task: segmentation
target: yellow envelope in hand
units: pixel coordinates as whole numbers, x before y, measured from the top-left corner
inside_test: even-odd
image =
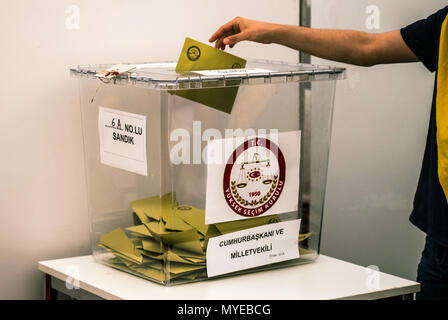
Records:
[[[246,65],[246,60],[187,37],[178,60],[176,68],[176,73],[184,73],[190,71],[195,71],[244,68]],[[234,82],[235,87],[219,88],[201,89],[179,90],[171,91],[171,93],[230,114],[238,91],[239,80]]]

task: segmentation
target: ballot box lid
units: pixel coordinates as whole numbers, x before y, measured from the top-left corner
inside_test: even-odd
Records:
[[[152,89],[163,90],[177,90],[210,88],[227,87],[257,84],[284,83],[330,80],[340,80],[345,78],[345,68],[304,64],[296,64],[284,62],[261,60],[249,60],[245,68],[239,68],[219,70],[209,70],[191,71],[180,73],[175,72],[176,62],[171,61],[136,63],[82,65],[69,69],[72,75],[78,77],[96,78],[110,84],[122,84],[148,87]],[[118,66],[126,71],[108,79],[99,77],[100,73],[112,68]]]

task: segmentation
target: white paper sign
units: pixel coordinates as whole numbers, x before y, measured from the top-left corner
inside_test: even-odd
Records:
[[[297,211],[300,179],[300,154],[301,134],[299,130],[268,135],[243,138],[216,139],[207,143],[207,175],[206,198],[206,214],[205,223],[210,224],[243,219]]]
[[[226,69],[212,70],[192,71],[195,73],[206,76],[220,76],[235,75],[256,74],[264,74],[273,72],[275,71],[265,69],[251,68],[241,68],[237,69]]]
[[[100,153],[101,163],[118,168],[139,174],[147,176],[146,138],[146,116],[125,112],[100,106],[99,111],[99,125]]]
[[[207,247],[207,275],[210,277],[247,269],[278,262],[299,258],[298,238],[301,220],[292,220],[248,229],[223,235],[209,239]]]

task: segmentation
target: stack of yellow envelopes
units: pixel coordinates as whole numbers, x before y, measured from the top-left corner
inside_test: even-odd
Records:
[[[107,262],[113,266],[161,283],[170,283],[190,281],[207,277],[206,270],[206,252],[208,239],[224,234],[281,221],[277,215],[268,216],[251,219],[205,225],[205,211],[191,206],[178,204],[173,193],[169,193],[161,197],[157,196],[134,201],[130,204],[133,210],[135,225],[122,229],[118,228],[102,236],[99,246],[105,249],[115,256]],[[306,239],[311,234],[299,235],[299,241]]]

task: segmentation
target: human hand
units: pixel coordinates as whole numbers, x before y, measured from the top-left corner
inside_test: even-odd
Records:
[[[227,45],[232,48],[239,42],[246,40],[254,41],[259,43],[268,44],[273,42],[274,32],[276,29],[277,25],[248,19],[240,17],[237,17],[222,26],[213,34],[209,40],[209,42],[215,42],[215,47],[224,51]]]

